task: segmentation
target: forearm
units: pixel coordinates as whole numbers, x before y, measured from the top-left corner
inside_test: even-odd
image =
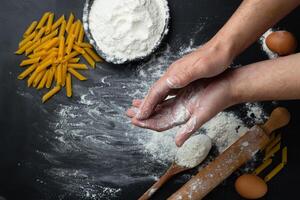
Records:
[[[228,51],[230,51],[232,58],[236,57],[238,55],[259,38],[266,30],[272,26],[289,13],[300,4],[300,0],[244,0],[240,6],[233,15],[223,27],[215,36],[212,40],[225,45]]]
[[[242,67],[231,72],[229,78],[232,90],[231,91],[235,100],[235,103],[249,102],[253,101],[276,100],[283,100],[300,99],[300,53],[293,55],[272,60],[265,61],[252,64],[248,66]]]

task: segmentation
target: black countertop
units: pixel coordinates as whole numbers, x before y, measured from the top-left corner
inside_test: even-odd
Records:
[[[8,200],[21,199],[135,199],[144,192],[154,180],[126,183],[120,184],[122,191],[113,196],[106,195],[96,196],[86,194],[80,195],[71,189],[66,192],[58,179],[45,171],[55,165],[45,158],[44,152],[50,149],[54,139],[45,135],[54,134],[47,124],[58,105],[65,104],[76,104],[81,92],[76,93],[73,100],[60,100],[58,96],[45,105],[41,105],[40,96],[37,92],[24,87],[24,83],[15,79],[20,72],[18,65],[22,58],[13,54],[23,32],[30,22],[38,19],[45,11],[53,11],[56,15],[74,13],[81,18],[84,0],[46,0],[42,1],[34,0],[3,0],[0,7],[0,91],[0,125],[1,129],[0,138],[0,194]],[[173,0],[169,2],[172,16],[170,33],[166,40],[173,52],[177,52],[183,44],[188,44],[192,36],[191,33],[201,27],[201,31],[193,35],[195,41],[195,45],[199,45],[211,38],[226,21],[238,6],[241,1],[201,0],[193,0],[187,1]],[[289,158],[288,164],[280,174],[269,183],[269,194],[263,199],[294,199],[298,194],[300,172],[298,156],[300,152],[298,132],[300,128],[297,118],[300,114],[299,101],[287,101],[278,103],[288,108],[292,115],[292,120],[289,126],[282,131],[286,135],[283,142],[288,146]],[[236,193],[232,185],[235,177],[232,177],[212,192],[206,199],[241,199]],[[235,63],[243,65],[257,61],[268,59],[257,42],[236,59]],[[130,66],[115,66],[104,63],[100,68],[96,69],[95,74],[101,76],[113,74],[119,74],[124,80],[124,75],[134,72],[136,68],[134,64]],[[300,12],[300,7],[274,27],[290,30],[300,39],[300,30],[299,26]],[[182,185],[182,181],[178,181],[174,179],[156,195],[154,199],[164,199]],[[67,154],[62,159],[69,165],[75,168],[81,162],[85,162],[84,154]],[[89,87],[93,85],[93,81],[89,81],[82,86]],[[93,185],[94,190],[102,190],[100,186]],[[270,103],[264,103],[267,111]],[[128,79],[133,78],[128,75]],[[124,103],[129,103],[130,99]],[[84,184],[89,184],[88,180]]]

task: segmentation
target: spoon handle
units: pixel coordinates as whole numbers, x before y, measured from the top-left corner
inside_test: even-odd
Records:
[[[156,191],[160,188],[171,178],[175,175],[183,171],[187,170],[187,168],[184,168],[173,163],[171,166],[162,177],[147,190],[139,199],[140,200],[147,200],[151,198]]]

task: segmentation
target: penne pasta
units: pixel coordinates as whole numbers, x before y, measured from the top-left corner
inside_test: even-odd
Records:
[[[52,65],[53,61],[53,58],[51,58],[47,60],[42,63],[37,67],[36,71],[39,72],[40,72],[46,69],[51,65]]]
[[[20,55],[23,54],[33,43],[34,42],[30,41],[28,42],[24,45],[18,50],[14,53]]]
[[[49,34],[41,39],[41,42],[44,43],[52,39],[56,36],[57,36],[58,32],[58,29],[57,29],[53,31]]]
[[[61,90],[61,87],[59,86],[55,86],[54,88],[47,93],[42,97],[42,102],[44,103],[57,93]]]
[[[92,45],[88,43],[82,42],[83,43],[79,43],[78,45],[83,48],[93,48],[93,46]]]
[[[63,22],[64,20],[65,22],[65,17],[63,14],[52,26],[51,30],[53,31],[59,27]]]
[[[48,53],[48,52],[44,50],[30,55],[27,57],[32,58],[43,57],[47,55]]]
[[[58,64],[57,71],[57,85],[60,85],[61,87],[62,83],[62,64],[60,64],[59,66]]]
[[[81,22],[80,23],[80,30],[79,35],[77,41],[78,45],[79,44],[83,43],[85,34],[84,29]]]
[[[275,167],[264,179],[265,182],[268,182],[269,181],[275,176],[283,169],[284,165],[285,164],[281,163]]]
[[[37,30],[42,28],[46,22],[51,13],[50,12],[46,12],[42,17],[38,24],[36,28]]]
[[[85,54],[87,52],[83,51],[85,50],[83,49],[77,45],[74,44],[73,47],[73,49],[81,54]]]
[[[36,69],[32,74],[27,81],[27,86],[30,87],[35,79],[39,73],[39,71],[38,73]]]
[[[97,62],[102,62],[103,61],[101,57],[99,56],[98,55],[96,52],[89,48],[86,48],[84,49],[93,59],[94,60]]]
[[[79,55],[81,55],[76,51],[74,51],[69,54],[70,55],[65,56],[64,60],[63,61],[63,62],[67,62],[71,59]]]
[[[21,62],[20,67],[26,66],[27,65],[31,65],[39,62],[40,61],[40,57],[39,57],[37,58],[36,58],[24,60]]]
[[[75,70],[71,68],[68,68],[68,72],[69,72],[74,76],[81,81],[84,81],[88,79],[82,75]]]
[[[38,85],[37,89],[40,90],[44,88],[46,84],[49,74],[50,70],[47,70],[42,79]]]
[[[43,29],[42,27],[36,35],[33,41],[34,42],[38,41],[40,38],[41,40],[41,38],[45,32],[45,28],[46,29],[44,26]]]
[[[43,49],[48,50],[53,47],[57,47],[59,43],[59,41],[58,37],[53,38],[50,42],[49,40],[49,43],[45,44],[43,47]]]
[[[39,22],[35,21],[31,23],[31,24],[26,30],[23,36],[26,38],[27,37],[32,34],[36,27],[38,23]]]
[[[37,86],[43,77],[46,72],[46,70],[39,72],[35,79],[34,79],[33,83],[33,87],[37,87]]]
[[[76,64],[70,63],[72,64],[68,64],[68,68],[78,69],[82,70],[86,70],[89,68],[84,64]]]
[[[51,32],[54,18],[54,13],[51,13],[48,18],[47,25],[46,24],[45,34],[49,34]]]
[[[79,56],[78,58],[73,58],[68,61],[70,63],[78,63],[80,60]]]
[[[266,154],[270,152],[270,151],[275,145],[281,141],[281,134],[280,134],[274,138],[267,146],[265,149],[265,152]]]
[[[67,97],[71,97],[72,95],[72,78],[70,73],[67,73],[66,80],[66,89]]]
[[[75,39],[75,35],[71,35],[69,41],[67,45],[66,52],[66,54],[70,54],[73,48],[74,41]]]
[[[50,69],[47,79],[46,86],[46,88],[50,88],[52,84],[54,76],[56,69],[55,65],[54,67],[53,65]]]
[[[38,64],[34,64],[32,65],[20,74],[18,77],[19,80],[23,80],[25,78],[36,69],[37,65]]]
[[[92,56],[91,58],[88,54],[84,53],[86,54],[82,54],[82,55],[85,59],[91,66],[93,68],[95,68],[95,62],[92,58]]]
[[[74,28],[74,32],[75,40],[77,40],[79,36],[80,28],[81,30],[81,25],[80,20],[77,20],[74,26],[76,26]]]
[[[28,55],[34,51],[34,49],[35,49],[41,44],[41,40],[36,41],[31,47],[30,47],[25,51],[25,55]]]
[[[57,37],[61,38],[59,37],[64,37],[66,29],[66,23],[65,19],[62,23],[59,34],[60,35]]]
[[[256,175],[258,175],[272,163],[272,159],[269,159],[264,162],[258,167],[257,167],[253,173]]]
[[[274,154],[280,150],[281,144],[279,143],[269,151],[265,156],[264,160],[266,160],[273,156],[274,156]]]
[[[66,30],[69,34],[69,31],[73,23],[75,16],[74,17],[73,13],[71,13],[68,20],[66,28]]]
[[[62,86],[65,86],[66,81],[66,77],[67,73],[68,63],[63,63],[62,66]]]
[[[34,39],[37,33],[38,32],[34,32],[32,33],[27,37],[19,43],[19,48],[23,46],[33,39]]]
[[[64,37],[60,37],[59,40],[60,40],[59,43],[58,57],[58,61],[62,61],[63,58],[65,54],[64,48],[65,50],[65,41]]]

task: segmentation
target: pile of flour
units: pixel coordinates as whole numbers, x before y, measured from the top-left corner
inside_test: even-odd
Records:
[[[116,0],[112,1],[108,0],[95,0],[91,8],[89,19],[89,25],[91,33],[97,45],[102,51],[106,55],[105,60],[117,63],[122,63],[128,60],[132,60],[146,56],[151,53],[160,42],[163,35],[167,33],[166,24],[169,17],[168,5],[166,0]]]

